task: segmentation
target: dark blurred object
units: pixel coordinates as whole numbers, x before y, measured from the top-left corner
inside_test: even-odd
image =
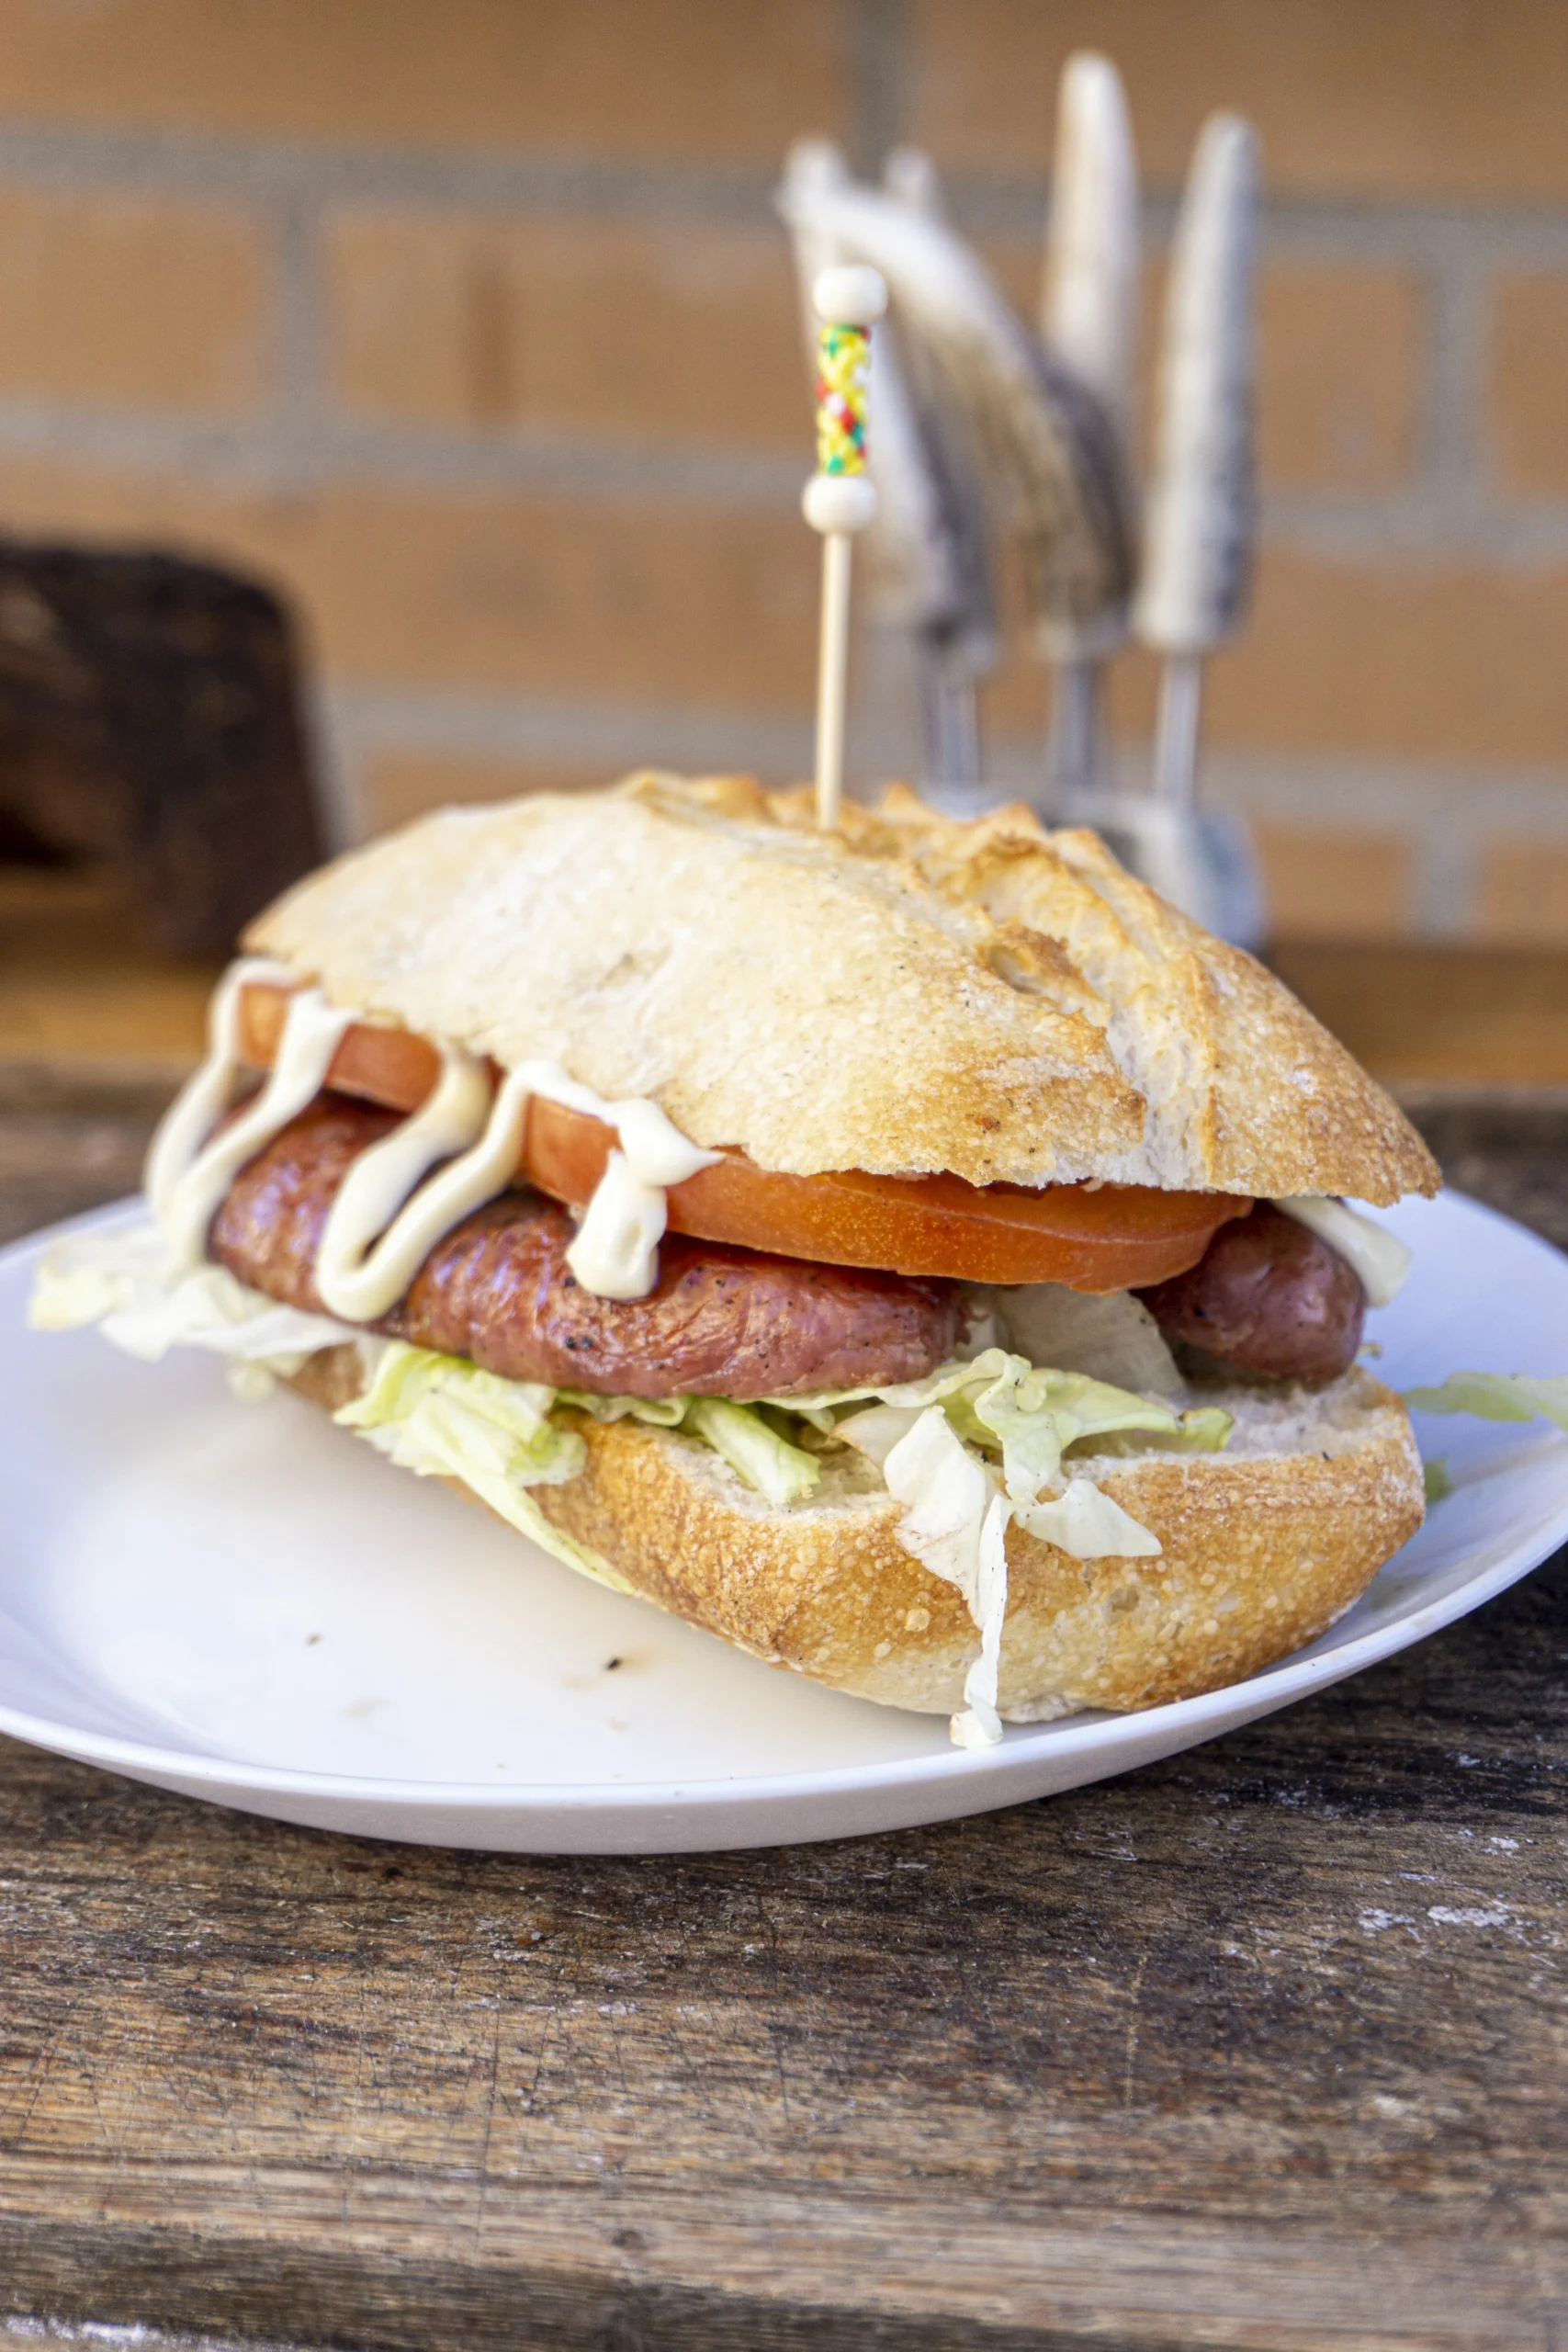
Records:
[[[225,955],[247,919],[323,855],[299,707],[297,666],[289,621],[277,601],[262,588],[215,570],[158,554],[89,552],[0,542],[0,857],[86,855],[106,864],[126,890],[139,929],[151,944],[177,955]]]

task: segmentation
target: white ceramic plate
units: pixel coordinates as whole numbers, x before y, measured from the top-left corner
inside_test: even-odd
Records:
[[[880,1831],[974,1813],[1117,1774],[1263,1715],[1404,1647],[1495,1595],[1568,1538],[1568,1438],[1540,1429],[1428,1419],[1417,1425],[1426,1448],[1446,1458],[1457,1489],[1331,1634],[1271,1670],[1224,1691],[1132,1716],[1088,1715],[1009,1731],[999,1749],[955,1750],[942,1720],[885,1710],[773,1671],[703,1634],[581,1578],[434,1484],[412,1479],[287,1395],[253,1407],[233,1401],[216,1359],[186,1351],[154,1367],[130,1361],[95,1334],[33,1335],[22,1317],[41,1235],[0,1254],[0,1731],[165,1787],[301,1824],[396,1839],[512,1850],[642,1852],[725,1849]],[[1516,1225],[1459,1196],[1389,1213],[1418,1255],[1404,1298],[1374,1320],[1386,1378],[1402,1387],[1460,1369],[1568,1371],[1568,1261]]]

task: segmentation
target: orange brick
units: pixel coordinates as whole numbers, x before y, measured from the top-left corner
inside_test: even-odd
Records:
[[[1392,272],[1277,265],[1261,271],[1258,290],[1259,367],[1258,413],[1260,473],[1268,485],[1347,492],[1391,488],[1410,471],[1425,352],[1425,322],[1419,288],[1411,277]]]
[[[674,223],[441,215],[358,209],[332,222],[328,247],[333,301],[333,381],[341,399],[375,413],[474,428],[533,425],[643,436],[797,447],[809,466],[811,411],[793,273],[782,232]]]
[[[537,0],[96,0],[86,9],[50,0],[12,0],[0,49],[0,110],[13,116],[356,141],[773,159],[804,129],[837,133],[845,120],[832,0],[584,0],[561,7]]]
[[[0,390],[29,396],[231,412],[254,402],[263,389],[269,304],[267,259],[252,224],[229,211],[124,195],[63,194],[14,187],[0,189]]]
[[[1208,739],[1218,745],[1445,758],[1486,763],[1562,763],[1568,758],[1568,669],[1561,656],[1568,637],[1568,570],[1494,570],[1479,565],[1337,565],[1288,548],[1265,549],[1253,622],[1237,644],[1213,662],[1204,715]],[[1119,732],[1145,734],[1152,720],[1154,664],[1145,662],[1117,667],[1111,705]]]
[[[1488,387],[1491,445],[1501,478],[1511,490],[1556,495],[1568,494],[1568,276],[1530,275],[1503,277],[1495,287]]]
[[[1560,198],[1568,191],[1568,19],[1557,0],[1269,0],[1266,6],[1219,0],[919,0],[911,133],[944,162],[966,168],[1040,171],[1051,149],[1057,74],[1073,49],[1089,46],[1113,57],[1125,74],[1144,169],[1157,185],[1181,177],[1202,117],[1217,107],[1239,107],[1260,126],[1269,182],[1280,188]]]
[[[0,463],[0,509],[14,530],[160,541],[210,553],[278,579],[296,594],[328,668],[343,678],[782,712],[809,707],[815,683],[816,545],[791,511],[732,513],[671,503],[607,503],[538,493],[336,483],[286,495],[155,473],[12,457]],[[1286,548],[1266,551],[1251,629],[1212,666],[1205,724],[1215,745],[1551,764],[1568,758],[1568,570],[1334,564]],[[1152,718],[1156,665],[1142,655],[1114,665],[1111,709],[1119,733],[1146,736]]]
[[[1401,272],[1274,263],[1259,271],[1258,460],[1261,478],[1269,486],[1348,492],[1393,488],[1410,469],[1425,353],[1425,317],[1419,288],[1412,277]],[[1139,411],[1143,464],[1147,465],[1154,387],[1163,325],[1166,278],[1163,266],[1145,271],[1141,314]],[[988,245],[986,256],[1021,314],[1032,321],[1040,300],[1041,246],[1032,240]]]
[[[793,513],[734,513],[682,506],[599,503],[538,493],[421,489],[347,482],[284,494],[45,459],[0,461],[0,507],[12,529],[164,542],[250,568],[293,592],[325,667],[346,680],[484,687],[577,698],[596,695],[713,707],[795,709],[809,706],[815,686],[816,543]]]
[[[1263,871],[1271,936],[1303,939],[1361,939],[1392,936],[1406,928],[1414,863],[1410,842],[1399,834],[1336,826],[1319,828],[1267,821],[1254,829]]]
[[[435,808],[503,800],[532,791],[564,791],[603,786],[615,779],[612,767],[499,756],[384,747],[367,755],[360,781],[360,811],[367,836],[389,831]]]
[[[1568,839],[1515,839],[1503,837],[1489,843],[1483,863],[1474,930],[1479,936],[1503,944],[1568,944]]]

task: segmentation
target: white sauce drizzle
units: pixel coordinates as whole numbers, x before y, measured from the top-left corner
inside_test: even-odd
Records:
[[[287,968],[255,959],[231,967],[214,997],[210,1014],[209,1056],[175,1102],[154,1137],[146,1166],[145,1183],[151,1206],[175,1266],[186,1271],[204,1261],[208,1227],[236,1174],[320,1090],[339,1041],[355,1014],[330,1007],[321,990],[310,988],[292,995],[272,1070],[263,1089],[235,1121],[215,1136],[209,1133],[227,1106],[241,1063],[239,1023],[241,992],[249,982],[288,980]]]
[[[248,958],[234,963],[219,982],[208,1007],[208,1055],[179,1092],[156,1130],[144,1167],[142,1182],[150,1204],[161,1222],[175,1186],[189,1167],[227,1104],[239,1065],[238,1017],[242,990],[249,983],[293,984],[288,968],[268,959]]]
[[[412,1134],[423,1112],[361,1156],[333,1206],[319,1253],[317,1284],[324,1303],[344,1320],[371,1321],[393,1306],[434,1245],[457,1222],[506,1188],[518,1169],[529,1100],[536,1094],[614,1126],[623,1148],[611,1154],[567,1261],[583,1288],[612,1300],[646,1296],[658,1280],[657,1249],[667,1221],[667,1189],[719,1158],[689,1143],[657,1106],[642,1099],[611,1104],[548,1060],[526,1062],[509,1072],[485,1114],[481,1106],[464,1138],[469,1145],[400,1210],[370,1258],[359,1263],[368,1242],[438,1154]]]
[[[1391,1303],[1402,1288],[1414,1257],[1410,1248],[1388,1229],[1336,1197],[1306,1195],[1276,1199],[1274,1205],[1317,1235],[1351,1266],[1362,1284],[1370,1306],[1379,1308]]]
[[[667,1190],[722,1157],[691,1144],[655,1103],[641,1098],[609,1103],[551,1060],[530,1061],[511,1071],[491,1098],[486,1064],[465,1048],[443,1040],[441,1075],[421,1109],[356,1159],[328,1216],[316,1266],[316,1285],[329,1312],[345,1322],[372,1322],[391,1308],[445,1232],[512,1183],[518,1168],[528,1103],[536,1094],[613,1126],[618,1138],[567,1258],[573,1274],[587,1291],[616,1300],[646,1296],[658,1279],[657,1248],[667,1223]],[[149,1155],[145,1178],[150,1202],[172,1254],[185,1267],[201,1261],[210,1220],[240,1169],[320,1091],[340,1038],[357,1014],[332,1008],[313,987],[291,994],[274,1068],[261,1093],[228,1129],[206,1141],[230,1098],[239,1064],[239,1001],[246,984],[290,987],[295,977],[286,966],[248,958],[230,968],[212,1000],[209,1056],[166,1114]],[[427,1183],[421,1181],[443,1159],[448,1163]]]
[[[333,1201],[318,1251],[314,1276],[317,1291],[330,1313],[345,1321],[373,1321],[405,1293],[436,1238],[479,1201],[468,1201],[442,1222],[437,1203],[452,1191],[449,1180],[468,1163],[452,1155],[467,1152],[487,1127],[492,1090],[485,1063],[457,1045],[441,1043],[441,1075],[423,1105],[381,1140],[355,1159]],[[442,1160],[453,1162],[415,1204],[409,1199],[431,1169]],[[505,1177],[479,1200],[503,1188]]]
[[[657,1250],[667,1223],[667,1193],[663,1187],[647,1182],[622,1151],[612,1151],[576,1238],[567,1253],[567,1262],[581,1285],[598,1295],[624,1301],[646,1295],[656,1279]]]

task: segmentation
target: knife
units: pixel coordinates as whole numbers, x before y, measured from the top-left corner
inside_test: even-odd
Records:
[[[1123,87],[1113,63],[1097,52],[1080,51],[1068,58],[1060,82],[1057,134],[1040,324],[1046,350],[1097,400],[1116,439],[1131,506],[1131,433],[1138,320],[1140,254],[1137,164]],[[1086,621],[1042,621],[1043,645],[1055,670],[1046,768],[1055,797],[1068,808],[1075,797],[1107,785],[1101,688],[1103,662],[1126,639],[1128,612],[1122,596]]]

